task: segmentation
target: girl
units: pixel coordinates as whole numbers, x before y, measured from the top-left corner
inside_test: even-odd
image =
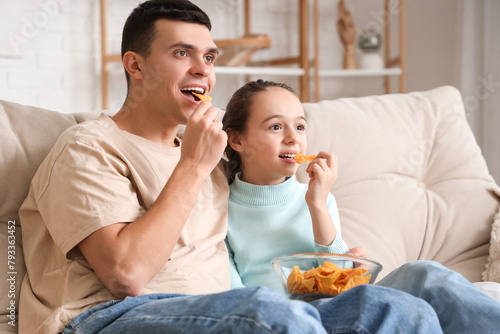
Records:
[[[259,80],[247,84],[238,90],[229,101],[223,120],[223,127],[228,135],[227,155],[230,181],[229,217],[227,243],[230,255],[232,288],[247,286],[264,285],[283,292],[280,281],[270,262],[274,257],[285,254],[314,252],[346,254],[349,250],[341,237],[338,209],[330,190],[337,176],[337,158],[330,153],[320,152],[307,168],[310,179],[308,186],[300,183],[293,177],[299,165],[293,159],[296,153],[306,153],[306,121],[300,100],[288,85]]]
[[[283,292],[281,284],[270,263],[270,259],[280,255],[304,252],[327,252],[344,253],[349,250],[342,240],[335,201],[329,192],[337,176],[337,159],[332,155],[322,151],[306,168],[310,178],[309,185],[298,184],[293,175],[298,168],[292,156],[306,150],[306,122],[301,103],[291,88],[285,85],[258,80],[245,85],[234,94],[227,107],[222,126],[228,133],[228,145],[226,149],[230,186],[228,231],[226,241],[232,262],[232,288],[247,285],[264,285]],[[490,333],[497,331],[500,314],[500,303],[478,291],[476,287],[462,276],[433,261],[413,261],[403,265],[390,273],[375,285],[361,285],[332,298],[322,299],[310,302],[319,312],[322,323],[328,332],[414,333]],[[359,247],[353,254],[365,256],[364,251]]]

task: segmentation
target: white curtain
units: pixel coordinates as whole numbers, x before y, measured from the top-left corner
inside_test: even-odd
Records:
[[[500,183],[500,36],[500,0],[460,0],[458,8],[458,17],[457,42],[458,48],[457,77],[458,87],[462,93],[468,120],[481,147],[491,173],[499,185]]]

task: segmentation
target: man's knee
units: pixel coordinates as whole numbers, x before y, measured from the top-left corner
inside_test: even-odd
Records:
[[[379,325],[383,327],[389,324],[398,327],[404,321],[404,328],[415,328],[419,332],[425,333],[427,331],[431,333],[440,328],[438,317],[432,306],[422,299],[416,297],[401,291],[380,286],[366,285],[367,286],[357,287],[363,289],[361,303],[371,309],[373,313],[376,313],[375,319],[379,319]],[[366,312],[370,311],[366,308]]]
[[[354,332],[385,333],[440,333],[439,321],[432,307],[422,300],[398,290],[374,285],[362,285],[351,289],[334,298],[321,303],[315,303],[318,307],[325,327],[330,330],[349,329]]]
[[[278,332],[307,332],[322,333],[324,330],[318,310],[308,303],[299,301],[294,301],[279,293],[272,289],[264,287],[253,287],[246,289],[248,305],[246,312],[269,328]]]

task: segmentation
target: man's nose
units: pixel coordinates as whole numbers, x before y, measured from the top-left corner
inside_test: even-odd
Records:
[[[205,60],[202,58],[203,59],[199,59],[195,60],[192,66],[192,73],[198,76],[206,77],[207,76],[213,71],[213,68],[211,64],[207,64]]]

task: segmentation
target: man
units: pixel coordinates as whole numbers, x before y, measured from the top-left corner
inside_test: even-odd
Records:
[[[216,82],[213,67],[218,51],[210,33],[210,21],[204,12],[188,1],[152,1],[142,4],[132,12],[123,29],[122,58],[128,82],[128,95],[122,109],[111,118],[102,114],[97,120],[69,128],[60,138],[35,176],[28,196],[21,210],[28,273],[23,284],[20,308],[20,333],[58,333],[73,320],[66,330],[97,331],[105,328],[112,332],[122,332],[126,329],[134,332],[169,331],[173,326],[132,320],[136,327],[122,320],[121,325],[107,326],[126,310],[128,319],[132,319],[131,312],[152,317],[182,319],[178,315],[192,316],[202,314],[201,325],[189,320],[191,331],[199,331],[204,328],[219,331],[217,323],[209,328],[205,320],[215,314],[226,315],[238,306],[226,302],[221,309],[207,297],[223,300],[217,295],[194,299],[166,298],[179,293],[192,295],[222,292],[230,289],[228,254],[224,242],[227,225],[228,182],[217,167],[226,144],[227,137],[217,116],[217,110],[208,102],[199,103],[190,92],[209,94]],[[257,288],[245,292],[246,297],[224,297],[247,307],[249,296],[262,294]],[[238,315],[230,316],[227,329],[244,325],[249,312],[244,311],[237,324]],[[156,309],[169,309],[161,303],[162,299],[168,299],[175,314],[157,313]],[[181,145],[177,133],[180,124],[187,124]],[[318,327],[318,320],[309,314],[297,318],[311,317]],[[108,317],[103,317],[99,309],[107,311]],[[107,320],[102,324],[93,317]]]
[[[439,322],[432,308],[422,300],[394,289],[375,286],[364,286],[352,289],[321,305],[289,300],[271,289],[253,287],[227,291],[230,287],[228,256],[224,241],[226,235],[228,188],[225,177],[217,167],[228,139],[216,117],[217,112],[209,102],[199,102],[190,92],[209,94],[215,83],[213,65],[218,53],[210,34],[210,20],[203,11],[187,0],[150,0],[138,6],[128,18],[123,31],[122,60],[128,83],[128,94],[122,109],[112,117],[101,115],[98,119],[75,126],[64,132],[35,175],[27,198],[20,211],[27,274],[22,284],[20,310],[20,333],[140,333],[285,332],[318,333],[341,328],[345,331],[425,333],[440,332]],[[182,141],[176,136],[180,124],[187,124]]]

